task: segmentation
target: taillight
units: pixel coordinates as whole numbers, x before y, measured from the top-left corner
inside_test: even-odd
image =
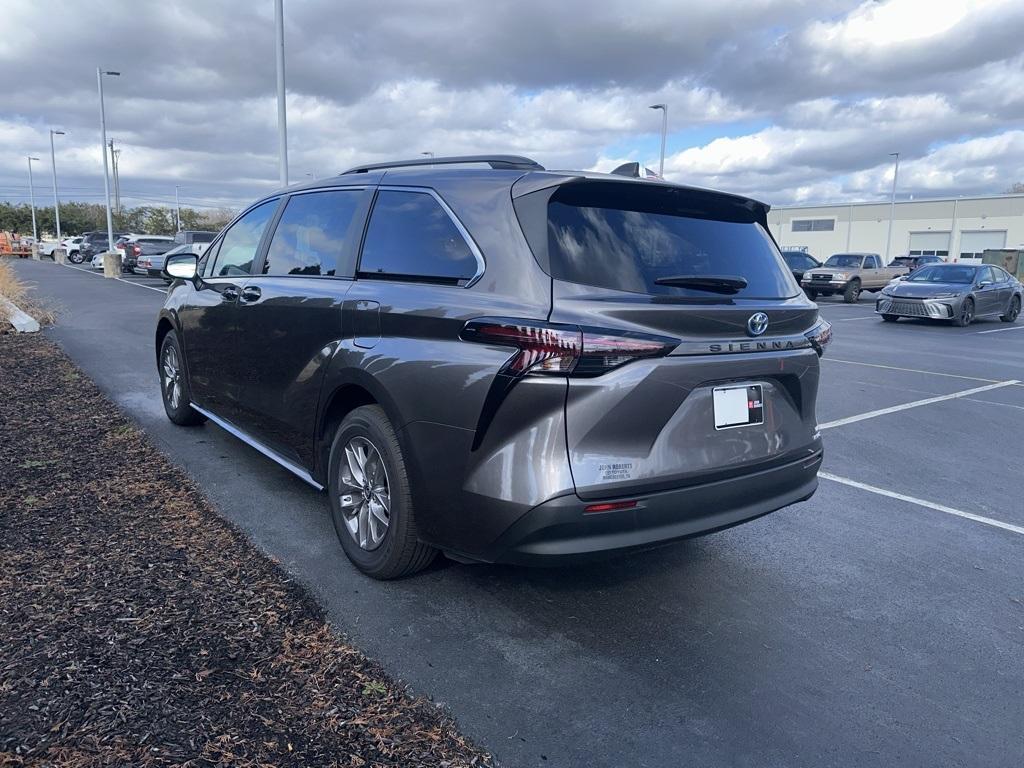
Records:
[[[502,365],[501,373],[517,377],[529,374],[592,376],[600,375],[634,360],[665,355],[680,343],[677,339],[638,333],[586,328],[571,325],[553,324],[539,321],[498,318],[479,318],[466,323],[460,336],[462,340],[515,347],[519,350]]]
[[[822,318],[812,329],[805,334],[812,346],[820,357],[824,354],[825,348],[832,340],[832,328],[831,323]]]
[[[135,255],[137,256],[141,255],[142,251],[141,247],[136,244],[132,246],[134,254]]]

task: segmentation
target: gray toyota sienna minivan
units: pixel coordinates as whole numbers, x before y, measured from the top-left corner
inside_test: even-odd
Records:
[[[172,422],[191,426],[210,419],[328,495],[338,539],[353,564],[372,577],[389,579],[421,570],[440,550],[460,561],[539,563],[651,546],[728,527],[811,497],[823,454],[814,411],[821,356],[832,331],[793,279],[766,225],[767,205],[741,196],[612,174],[549,170],[515,155],[415,160],[357,167],[337,177],[281,190],[248,208],[218,235],[201,257],[177,254],[164,265],[173,282],[158,321],[155,344],[164,408]]]

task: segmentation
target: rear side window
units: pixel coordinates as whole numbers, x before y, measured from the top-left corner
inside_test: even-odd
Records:
[[[734,296],[748,298],[781,298],[796,295],[799,289],[770,237],[758,221],[753,210],[727,196],[656,186],[624,185],[619,182],[565,185],[552,195],[548,204],[547,246],[551,273],[554,278],[596,287],[647,294],[687,297],[707,297],[712,295],[697,288],[658,284],[660,278],[691,276],[739,276],[748,284]]]
[[[227,231],[222,239],[211,274],[214,277],[247,275],[251,273],[252,263],[256,255],[264,230],[275,212],[279,200],[272,200],[258,206],[247,213],[241,218]]]
[[[342,263],[357,208],[363,192],[359,190],[342,190],[296,195],[290,199],[275,231],[263,269],[263,274],[271,275],[335,276],[338,264]]]
[[[429,193],[389,190],[382,190],[377,195],[364,242],[360,266],[360,275],[366,277],[395,277],[455,284],[472,279],[478,271],[478,262],[466,240],[441,204]]]

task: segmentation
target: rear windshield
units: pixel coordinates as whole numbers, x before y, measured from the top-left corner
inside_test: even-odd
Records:
[[[548,206],[548,255],[553,278],[603,288],[656,295],[707,297],[712,294],[698,288],[656,284],[658,279],[685,276],[724,276],[745,278],[748,285],[731,295],[744,298],[784,298],[796,295],[799,290],[775,245],[750,206],[723,195],[655,186],[594,183],[565,185],[551,196]]]

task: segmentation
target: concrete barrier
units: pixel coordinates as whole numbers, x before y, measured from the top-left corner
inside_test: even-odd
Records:
[[[33,318],[24,312],[12,302],[5,298],[0,298],[0,304],[5,310],[5,315],[8,316],[10,324],[19,332],[38,332],[40,329],[40,324]]]
[[[38,244],[34,243],[31,247],[31,258],[37,261],[41,260]]]
[[[67,264],[67,255],[66,250],[62,247],[54,249],[53,256],[55,263],[60,264]]]
[[[113,252],[108,251],[103,254],[103,261],[104,269],[103,273],[105,278],[117,278],[121,277],[122,269],[121,255],[115,251]]]

